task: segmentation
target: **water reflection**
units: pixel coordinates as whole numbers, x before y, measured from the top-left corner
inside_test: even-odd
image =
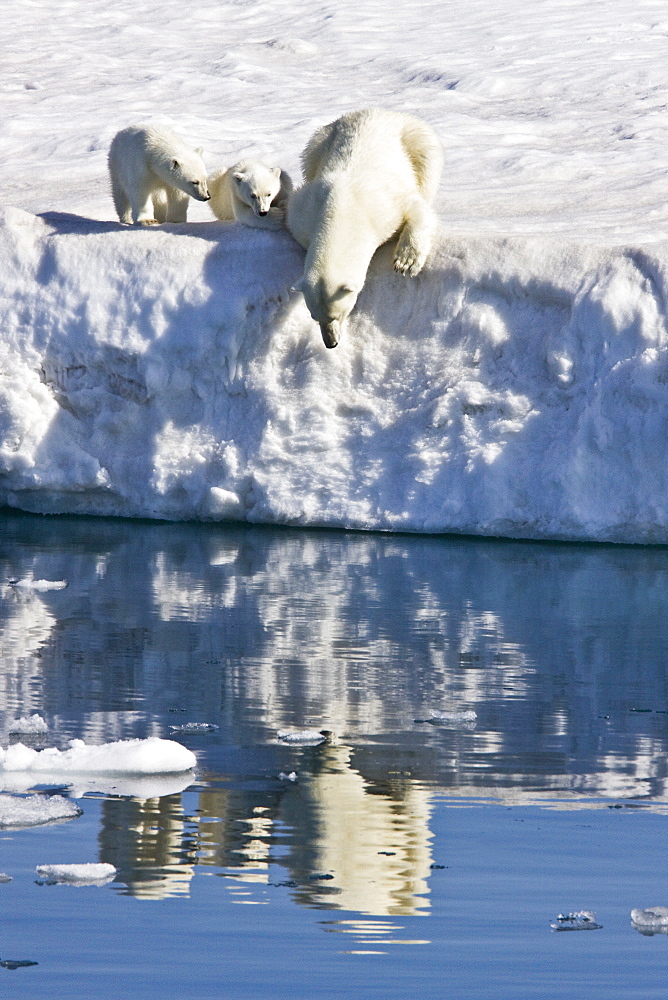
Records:
[[[605,799],[663,809],[666,805],[668,701],[664,665],[668,644],[668,551],[661,549],[566,546],[212,526],[146,524],[6,515],[0,519],[0,736],[5,745],[13,718],[39,711],[51,725],[47,745],[63,746],[73,735],[96,743],[129,736],[168,735],[170,725],[196,721],[216,724],[217,731],[177,737],[198,753],[200,768],[195,789],[104,789],[99,859],[117,866],[125,891],[147,899],[187,893],[196,872],[216,874],[243,901],[261,902],[283,886],[303,905],[350,911],[356,919],[328,924],[333,931],[367,933],[369,942],[395,931],[390,918],[427,913],[434,862],[430,824],[434,795],[519,802],[547,801],[561,806]],[[289,747],[276,741],[278,729],[330,729],[334,737],[321,747]],[[63,590],[21,591],[3,581],[27,578],[68,581]],[[476,724],[457,726],[456,712],[476,710]],[[433,711],[456,713],[450,720],[430,719]],[[278,779],[295,771],[296,782]]]

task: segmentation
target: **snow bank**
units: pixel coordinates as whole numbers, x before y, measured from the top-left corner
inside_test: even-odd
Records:
[[[2,794],[0,798],[0,827],[25,828],[75,818],[82,814],[82,810],[73,802],[59,795],[48,796],[38,795],[23,797]]]
[[[86,745],[82,740],[70,740],[70,750],[61,751],[56,748],[49,748],[38,751],[18,742],[5,750],[0,748],[0,771],[62,775],[101,774],[172,774],[189,770],[196,765],[196,756],[189,750],[174,741],[151,737],[147,739],[124,740],[95,746]]]
[[[179,519],[222,520],[547,538],[668,543],[667,388],[668,242],[613,249],[543,237],[441,236],[426,271],[415,281],[392,274],[386,249],[379,251],[341,346],[328,352],[293,285],[301,273],[303,254],[287,233],[257,232],[234,225],[198,223],[139,231],[61,214],[41,218],[7,209],[0,228],[0,502],[25,510]]]

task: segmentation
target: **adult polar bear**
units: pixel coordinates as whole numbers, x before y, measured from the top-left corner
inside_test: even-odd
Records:
[[[294,238],[307,249],[304,273],[296,288],[302,291],[311,316],[319,323],[326,348],[335,348],[364,283],[371,258],[378,247],[397,234],[394,267],[401,274],[415,276],[421,271],[430,250],[436,220],[431,205],[437,189],[443,165],[443,149],[437,136],[425,123],[407,114],[374,108],[350,113],[316,131],[301,155],[305,184],[294,193],[288,202],[287,225]]]

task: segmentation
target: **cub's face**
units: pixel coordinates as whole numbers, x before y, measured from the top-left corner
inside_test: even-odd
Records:
[[[233,172],[233,179],[238,196],[244,203],[250,207],[256,216],[266,216],[274,199],[278,194],[281,186],[280,175],[280,168],[269,168],[261,166],[254,170],[241,170]]]

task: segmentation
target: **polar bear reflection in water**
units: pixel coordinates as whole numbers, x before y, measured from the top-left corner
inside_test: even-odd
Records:
[[[436,220],[432,207],[443,165],[442,143],[428,125],[409,115],[380,109],[368,109],[347,114],[315,132],[301,156],[305,182],[288,201],[287,226],[294,238],[307,250],[303,277],[296,287],[302,291],[311,316],[319,323],[326,348],[335,348],[365,281],[368,266],[376,249],[396,235],[394,266],[399,274],[414,276],[422,269],[430,250]]]

